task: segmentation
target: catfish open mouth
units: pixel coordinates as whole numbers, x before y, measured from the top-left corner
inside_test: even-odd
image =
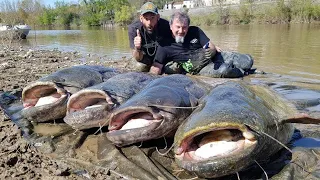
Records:
[[[88,91],[79,91],[79,92],[72,95],[69,100],[67,107],[67,114],[69,114],[84,110],[88,110],[90,109],[97,108],[108,105],[108,106],[113,105],[114,105],[113,101],[112,101],[110,96],[105,93],[104,91],[96,90],[92,90]]]
[[[216,158],[231,156],[246,150],[248,148],[253,146],[257,144],[257,141],[253,133],[249,131],[244,132],[238,129],[215,129],[213,130],[199,134],[199,133],[191,137],[188,137],[183,140],[181,144],[176,150],[176,158],[177,158],[183,161],[199,161]]]
[[[142,107],[144,108],[135,108],[118,113],[113,116],[110,121],[109,126],[109,133],[111,133],[115,131],[122,131],[122,133],[125,133],[125,131],[143,128],[147,128],[146,129],[150,128],[152,129],[158,126],[162,121],[163,117],[152,108],[148,108]]]
[[[22,98],[24,109],[27,109],[31,107],[43,106],[45,105],[57,103],[64,101],[68,98],[68,93],[62,88],[56,86],[56,84],[52,83],[41,82],[36,84],[29,87],[26,87],[23,92]]]
[[[100,127],[106,125],[108,121],[107,121],[111,110],[114,108],[114,104],[110,96],[105,92],[101,90],[94,90],[83,90],[76,93],[71,96],[68,102],[67,107],[67,112],[65,118],[64,116],[64,121],[71,126],[76,129],[88,129],[94,127]]]

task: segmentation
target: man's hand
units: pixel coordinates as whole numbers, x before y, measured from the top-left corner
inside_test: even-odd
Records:
[[[161,74],[163,65],[159,63],[155,62],[154,62],[151,67],[149,72],[152,74]]]
[[[220,47],[216,46],[215,47],[217,52],[222,52],[222,49]]]
[[[216,53],[216,49],[207,48],[206,50],[205,48],[205,52],[204,55],[205,59],[209,59],[213,58],[213,57]]]
[[[220,47],[216,46],[210,41],[203,47],[205,50],[205,57],[206,59],[210,59],[213,58],[216,53],[217,52],[221,52],[222,50]]]
[[[137,29],[137,35],[134,39],[134,45],[136,50],[141,50],[141,45],[142,41],[139,29]]]

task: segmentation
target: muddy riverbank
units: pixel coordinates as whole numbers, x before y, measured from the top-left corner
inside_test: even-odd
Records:
[[[55,71],[62,68],[83,64],[94,65],[100,65],[124,69],[131,69],[131,65],[130,60],[126,59],[115,61],[108,61],[101,57],[93,55],[82,55],[78,52],[63,52],[55,50],[36,50],[21,48],[5,49],[0,47],[0,68],[1,72],[0,81],[0,92],[13,91],[19,93],[27,84]],[[19,129],[16,125],[12,123],[10,119],[0,110],[0,179],[81,179],[81,177],[73,174],[72,169],[68,164],[56,159],[52,159],[32,146],[28,145],[27,141],[22,137]],[[319,138],[319,126],[311,125],[297,125],[298,129],[302,130],[301,134],[306,136]],[[85,174],[92,179],[105,179],[107,176],[105,171],[98,169],[96,171]]]
[[[102,57],[98,57],[90,55],[84,57],[77,52],[62,52],[55,50],[39,50],[25,49],[20,47],[11,49],[1,48],[0,51],[0,69],[1,73],[0,80],[0,92],[11,91],[21,92],[24,87],[29,83],[36,80],[45,75],[56,71],[61,68],[82,64],[101,65],[113,67],[125,68],[128,64],[128,60],[116,61],[104,61]],[[79,176],[76,176],[69,172],[70,168],[64,163],[52,159],[39,152],[36,148],[29,146],[21,134],[17,126],[11,122],[11,120],[5,116],[3,112],[0,109],[0,179],[79,179]]]

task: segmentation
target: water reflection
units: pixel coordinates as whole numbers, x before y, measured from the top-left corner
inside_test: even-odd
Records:
[[[96,29],[74,30],[35,30],[31,31],[28,37],[27,41],[31,46],[43,49],[57,49],[63,51],[78,51],[84,54],[90,54],[107,55],[107,58],[112,59],[121,59],[124,57],[130,58],[131,54],[129,50],[129,42],[127,36],[127,30],[119,28],[120,29]]]
[[[239,26],[216,26],[213,30],[213,28],[204,29],[213,41],[224,49],[236,51],[251,54],[255,60],[254,66],[265,71],[274,73],[320,79],[319,75],[320,69],[320,39],[319,32],[320,24],[293,24],[291,25],[261,25]]]

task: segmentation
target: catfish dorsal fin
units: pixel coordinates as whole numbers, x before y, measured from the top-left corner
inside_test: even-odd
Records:
[[[310,124],[320,124],[320,112],[299,112],[299,113],[294,115],[290,118],[284,119],[280,122],[282,123],[293,123]]]

